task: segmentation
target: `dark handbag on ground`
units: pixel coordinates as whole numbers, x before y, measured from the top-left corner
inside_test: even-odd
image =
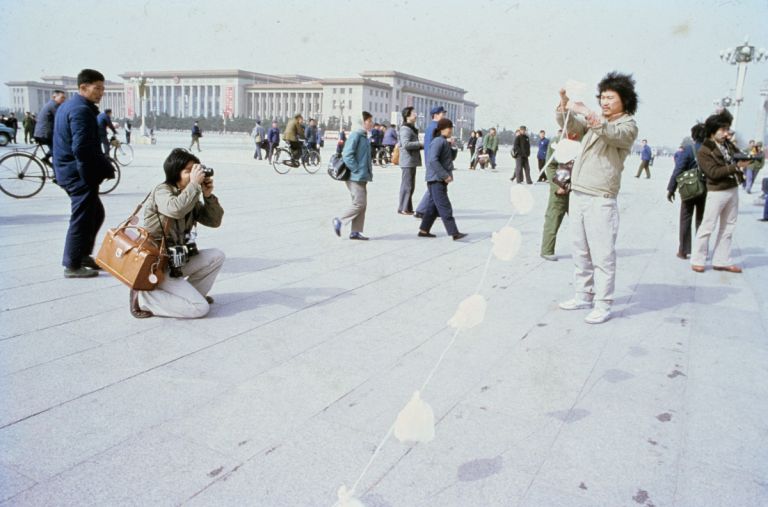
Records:
[[[347,181],[350,177],[350,172],[348,168],[344,162],[342,156],[338,154],[334,154],[330,159],[328,167],[328,172],[329,176],[335,180],[340,181]]]
[[[137,290],[149,291],[155,289],[164,277],[164,271],[168,260],[165,248],[165,233],[159,246],[154,240],[147,229],[134,225],[138,220],[137,214],[151,194],[151,192],[136,208],[130,217],[117,227],[107,231],[95,261],[103,269],[132,289]]]
[[[684,201],[694,199],[703,195],[706,191],[706,185],[699,168],[697,158],[693,148],[694,158],[696,162],[692,167],[684,171],[676,177],[676,181],[681,200]]]

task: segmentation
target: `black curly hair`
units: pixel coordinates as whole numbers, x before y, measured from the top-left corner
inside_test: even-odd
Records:
[[[691,137],[694,142],[701,143],[705,140],[706,136],[705,135],[705,125],[701,122],[697,122],[691,129]]]
[[[630,115],[635,115],[638,104],[638,97],[635,88],[635,81],[631,74],[621,74],[614,71],[607,74],[598,84],[598,93],[597,98],[599,99],[602,93],[609,90],[616,92],[620,97],[625,112]]]
[[[704,137],[709,138],[721,128],[730,128],[733,120],[733,117],[727,109],[723,109],[723,110],[710,116],[705,120],[704,127]]]

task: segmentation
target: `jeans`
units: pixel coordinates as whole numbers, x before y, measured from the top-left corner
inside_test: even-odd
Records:
[[[489,155],[492,168],[495,169],[497,164],[496,163],[496,150],[488,150],[488,153]]]
[[[451,203],[447,192],[448,184],[444,182],[439,181],[437,182],[428,182],[428,199],[423,218],[421,222],[420,229],[425,232],[429,232],[437,217],[440,216],[447,233],[452,236],[459,232],[454,218]]]
[[[401,167],[402,175],[399,196],[398,212],[413,212],[412,196],[414,192],[415,184],[416,167]]]
[[[92,254],[97,234],[103,223],[105,215],[104,208],[98,193],[98,186],[79,188],[73,191],[66,190],[71,200],[71,215],[66,237],[62,263],[65,268],[76,269],[81,268],[83,259]]]

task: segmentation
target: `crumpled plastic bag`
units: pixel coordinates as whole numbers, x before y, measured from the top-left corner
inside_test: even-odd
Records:
[[[338,507],[365,507],[365,505],[352,495],[352,492],[347,490],[346,485],[342,485],[338,490]]]
[[[421,400],[419,391],[415,391],[411,399],[408,403],[400,412],[397,417],[394,428],[394,436],[401,442],[416,442],[427,443],[434,439],[435,433],[434,422],[435,422],[433,409],[427,403]]]
[[[515,211],[519,214],[523,215],[527,214],[532,210],[535,201],[533,195],[528,188],[518,185],[512,185],[510,192],[510,200]]]
[[[558,163],[565,164],[576,159],[579,155],[581,151],[581,144],[579,141],[568,139],[561,139],[554,147],[554,155],[555,159]]]
[[[502,228],[501,230],[492,234],[492,239],[493,247],[492,252],[497,259],[504,261],[510,261],[516,256],[520,249],[522,240],[521,233],[515,228],[507,226]]]
[[[468,329],[476,326],[484,320],[487,304],[485,299],[482,295],[476,294],[463,300],[460,304],[456,312],[448,322],[448,325],[454,328]]]

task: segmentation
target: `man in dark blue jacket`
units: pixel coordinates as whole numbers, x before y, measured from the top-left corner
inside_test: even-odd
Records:
[[[57,182],[67,193],[71,200],[71,215],[63,254],[64,277],[69,278],[85,278],[97,276],[99,269],[90,255],[94,246],[96,236],[104,220],[104,209],[98,194],[100,183],[105,179],[114,177],[114,170],[101,149],[97,121],[98,109],[97,105],[104,93],[104,77],[100,72],[90,69],[84,69],[77,75],[78,93],[59,107],[56,113],[53,135],[53,163]]]
[[[273,154],[275,149],[279,147],[280,139],[280,131],[277,122],[273,121],[272,125],[267,134],[268,148],[267,161],[271,160]]]
[[[440,217],[447,232],[455,240],[459,240],[467,235],[459,232],[453,214],[452,206],[447,192],[448,186],[453,180],[452,173],[454,169],[453,162],[455,155],[449,140],[452,135],[452,122],[445,117],[436,123],[435,131],[439,133],[431,142],[427,164],[425,177],[427,184],[427,200],[424,213],[418,234],[418,237],[434,238],[430,231],[437,217]]]
[[[432,118],[426,128],[424,135],[424,157],[425,161],[429,161],[429,152],[433,135],[439,121],[445,117],[447,111],[441,106],[436,106],[431,109],[430,113]],[[414,216],[416,218],[423,218],[429,198],[429,189],[427,189],[415,211]]]
[[[650,179],[650,171],[649,167],[652,159],[652,151],[650,146],[648,146],[646,138],[642,140],[641,159],[641,163],[638,169],[637,173],[635,177],[639,178],[642,172],[645,171],[646,173],[646,179]]]
[[[545,171],[543,171],[546,160],[546,156],[548,148],[550,141],[546,136],[545,130],[540,130],[539,135],[538,147],[537,156],[538,170],[540,171],[540,175],[537,181],[539,182],[543,182],[547,181],[547,176]]]

